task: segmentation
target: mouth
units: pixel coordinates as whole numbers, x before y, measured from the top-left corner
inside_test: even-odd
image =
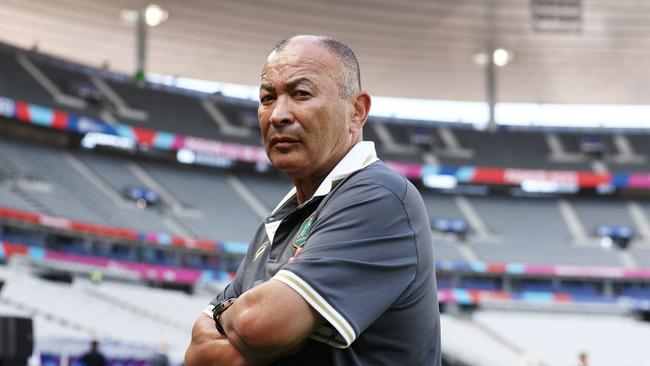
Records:
[[[281,148],[287,148],[295,144],[299,143],[299,140],[295,138],[289,137],[279,136],[281,137],[273,137],[270,142],[272,147],[283,149]]]

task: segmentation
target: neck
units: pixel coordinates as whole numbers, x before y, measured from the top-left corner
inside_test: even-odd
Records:
[[[296,198],[299,205],[305,202],[311,198],[314,194],[320,185],[324,180],[331,170],[330,168],[326,173],[317,175],[319,176],[304,179],[298,178],[294,179],[294,185],[296,189]]]
[[[323,169],[313,173],[306,177],[296,176],[292,177],[296,191],[296,198],[299,205],[310,199],[327,176],[334,168],[357,143],[362,140],[358,137],[353,140],[349,147],[343,151],[340,156]]]

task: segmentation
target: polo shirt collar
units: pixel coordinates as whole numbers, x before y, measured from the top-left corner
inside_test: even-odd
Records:
[[[324,179],[310,199],[303,203],[303,205],[316,197],[324,196],[328,194],[340,180],[378,160],[375,149],[374,142],[370,141],[361,141],[354,146]],[[296,194],[295,186],[280,202],[273,211],[274,213]]]
[[[317,189],[312,197],[301,205],[305,205],[316,197],[326,196],[335,187],[338,182],[355,172],[366,167],[372,163],[378,160],[375,149],[374,142],[370,141],[361,141],[354,146],[326,177]],[[273,210],[271,216],[277,212],[287,201],[297,195],[295,186],[280,202]],[[267,233],[272,243],[275,231],[279,225],[279,221],[272,223],[267,223]]]

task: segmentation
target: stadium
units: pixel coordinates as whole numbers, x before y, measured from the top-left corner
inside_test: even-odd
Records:
[[[91,340],[97,340],[110,365],[153,365],[152,356],[165,353],[171,365],[182,365],[195,318],[234,275],[258,226],[292,187],[292,182],[271,165],[262,145],[257,113],[260,68],[274,43],[295,34],[327,34],[348,43],[360,59],[363,86],[374,98],[362,138],[374,142],[380,159],[417,186],[425,204],[433,235],[444,365],[467,366],[650,365],[650,143],[649,86],[650,2],[623,0],[404,0],[161,1],[157,6],[142,1],[0,0],[0,365],[78,365]]]

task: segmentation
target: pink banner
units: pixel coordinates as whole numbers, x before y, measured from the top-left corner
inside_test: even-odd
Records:
[[[519,184],[526,180],[541,181],[547,181],[554,182],[559,184],[574,185],[578,183],[578,173],[573,171],[552,171],[540,170],[518,169],[505,169],[504,174],[504,183],[511,184]]]
[[[170,282],[184,284],[192,284],[198,281],[201,276],[201,271],[198,270],[139,263],[125,261],[113,260],[98,257],[65,253],[57,251],[47,250],[45,257],[46,260],[59,261],[74,264],[84,265],[96,267],[101,270],[114,273],[122,273],[128,277],[132,277],[151,280],[159,282]]]
[[[546,265],[526,265],[525,268],[524,272],[525,274],[546,275],[551,276],[555,274],[555,268],[554,266]]]
[[[594,277],[599,277],[620,278],[624,276],[624,271],[622,268],[606,267],[587,267],[565,266],[554,266],[554,274],[560,276]]]
[[[170,243],[167,240],[170,236],[164,233],[142,232],[100,225],[84,222],[75,221],[63,218],[42,215],[0,206],[0,217],[19,221],[35,223],[48,227],[52,227],[60,229],[106,237],[127,239],[137,241],[143,241],[148,243],[166,245]],[[185,238],[172,235],[171,240],[171,244],[183,247],[210,250],[217,250],[219,247],[217,242],[209,240],[193,238]]]
[[[645,189],[650,188],[650,174],[642,173],[632,173],[629,177],[627,186],[630,188],[637,188],[637,189],[641,188]]]
[[[197,270],[180,268],[176,268],[129,262],[119,261],[109,261],[109,267],[114,268],[120,268],[136,272],[140,274],[141,278],[151,280],[177,283],[184,284],[192,284],[198,281],[201,276],[201,272]]]
[[[105,258],[73,254],[61,252],[57,251],[47,250],[45,257],[47,259],[69,262],[100,267],[108,267],[109,260]]]
[[[649,268],[646,268],[642,269],[626,269],[622,270],[623,272],[623,276],[624,278],[645,279],[650,279],[650,270]]]
[[[386,165],[400,174],[408,178],[417,179],[422,176],[422,165],[417,163],[406,163],[390,161],[385,161]]]
[[[263,148],[258,146],[246,145],[234,143],[222,142],[200,138],[186,136],[180,148],[186,149],[205,154],[218,156],[235,160],[252,163],[261,162],[268,162],[267,156]]]

